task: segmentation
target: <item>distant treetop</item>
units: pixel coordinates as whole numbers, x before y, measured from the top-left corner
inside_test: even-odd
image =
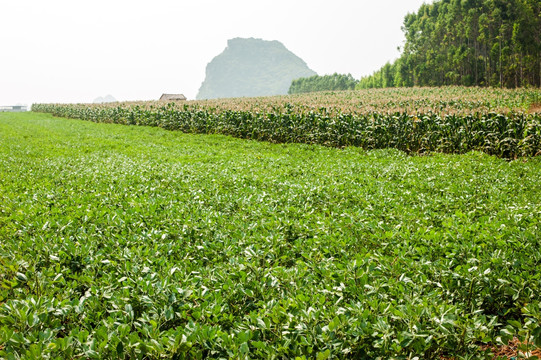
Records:
[[[290,94],[295,94],[322,91],[327,91],[350,90],[354,89],[358,81],[354,79],[350,73],[346,75],[334,73],[333,75],[326,75],[322,76],[316,75],[310,77],[297,79],[293,80],[288,92]]]

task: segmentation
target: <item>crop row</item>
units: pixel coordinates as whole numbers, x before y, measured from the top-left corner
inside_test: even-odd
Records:
[[[506,158],[515,158],[521,156],[533,156],[541,152],[541,114],[520,111],[496,112],[477,112],[444,114],[433,111],[413,113],[406,111],[387,112],[383,111],[372,111],[364,113],[348,112],[325,107],[308,109],[288,102],[259,108],[245,109],[218,108],[199,102],[185,105],[157,103],[147,106],[143,104],[118,104],[113,106],[37,104],[32,107],[33,111],[50,113],[57,116],[94,121],[133,125],[156,126],[171,130],[178,130],[189,133],[219,133],[241,138],[283,143],[298,143],[319,144],[336,147],[355,146],[367,149],[394,148],[410,153],[442,152],[447,153],[463,153],[474,150]]]

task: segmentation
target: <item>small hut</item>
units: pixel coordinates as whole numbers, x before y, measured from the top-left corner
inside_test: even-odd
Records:
[[[184,101],[188,99],[182,94],[162,94],[162,95],[159,100],[162,101]]]

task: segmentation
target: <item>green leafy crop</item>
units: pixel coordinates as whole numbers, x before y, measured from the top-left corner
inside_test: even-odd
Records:
[[[205,358],[242,359],[388,359],[491,358],[483,344],[505,344],[515,335],[532,349],[540,345],[541,253],[541,160],[537,157],[508,161],[476,151],[460,155],[409,156],[396,149],[366,151],[356,147],[333,148],[306,144],[275,144],[237,139],[221,135],[197,135],[168,131],[155,127],[137,127],[58,118],[38,113],[10,114],[0,114],[0,358],[199,359]]]

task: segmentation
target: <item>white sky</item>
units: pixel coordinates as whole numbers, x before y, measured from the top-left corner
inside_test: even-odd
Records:
[[[225,49],[228,39],[236,37],[252,37],[279,41],[301,58],[318,74],[351,73],[356,79],[371,73],[398,56],[397,47],[403,44],[404,38],[401,29],[404,16],[409,12],[415,12],[426,0],[210,0],[155,0],[151,1],[131,0],[99,0],[89,1],[65,0],[0,0],[0,105],[28,104],[39,102],[92,102],[96,97],[111,94],[118,100],[155,100],[163,93],[183,93],[190,99],[194,99],[205,76],[205,66]]]

